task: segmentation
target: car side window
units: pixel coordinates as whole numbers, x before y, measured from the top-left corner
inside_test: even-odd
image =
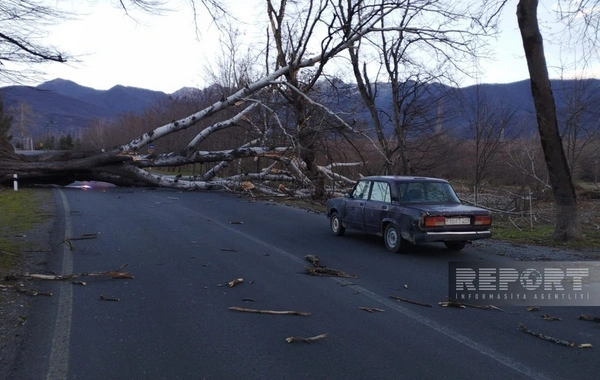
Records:
[[[370,181],[360,181],[356,186],[351,196],[355,199],[367,199],[369,193]]]
[[[389,184],[385,182],[373,182],[370,198],[371,201],[379,201],[389,203],[391,202],[391,193]]]

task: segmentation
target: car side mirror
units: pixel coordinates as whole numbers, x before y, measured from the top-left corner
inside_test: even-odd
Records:
[[[346,198],[350,198],[349,199],[353,198],[352,194],[351,193],[347,193],[343,196]]]

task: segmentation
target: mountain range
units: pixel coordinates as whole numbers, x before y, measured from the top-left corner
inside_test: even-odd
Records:
[[[98,90],[80,85],[72,81],[61,79],[55,79],[34,87],[24,86],[10,86],[0,88],[0,97],[3,101],[5,110],[16,110],[20,104],[26,103],[32,112],[31,122],[28,128],[32,138],[44,135],[50,128],[54,134],[62,135],[69,133],[76,135],[94,120],[112,120],[122,113],[140,114],[159,102],[187,94],[194,89],[184,88],[172,94],[144,89],[118,85],[108,90]],[[444,107],[456,108],[460,98],[472,101],[484,93],[487,101],[493,104],[502,104],[514,110],[517,119],[521,123],[535,125],[535,114],[529,80],[505,84],[484,84],[461,88],[453,88],[437,84],[427,85],[434,86],[434,92],[450,90],[452,101]],[[573,101],[572,95],[578,88],[579,101],[586,104],[586,112],[591,113],[584,123],[593,123],[597,129],[598,117],[596,113],[599,108],[600,81],[595,79],[576,80],[553,80],[552,84],[559,113]],[[389,85],[381,85],[378,104],[389,104],[391,94]],[[453,120],[453,124],[462,125],[466,124],[466,115],[460,115]]]

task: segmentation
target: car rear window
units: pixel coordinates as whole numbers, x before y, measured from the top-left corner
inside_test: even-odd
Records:
[[[413,204],[420,203],[461,203],[449,183],[441,182],[430,182],[402,182],[398,183],[398,191],[401,203]]]

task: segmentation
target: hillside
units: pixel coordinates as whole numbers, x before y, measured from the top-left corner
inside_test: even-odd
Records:
[[[35,114],[33,125],[28,127],[33,138],[38,138],[49,132],[56,135],[70,133],[75,136],[90,125],[93,120],[112,120],[120,114],[131,112],[138,114],[167,98],[193,94],[200,89],[184,88],[171,95],[156,91],[118,85],[108,90],[98,90],[80,85],[69,80],[55,79],[35,87],[13,86],[0,88],[0,93],[6,109],[17,106],[21,102],[26,102]],[[485,98],[489,107],[504,107],[515,113],[509,128],[518,128],[519,133],[536,133],[535,113],[528,80],[505,84],[485,84],[460,88],[455,88],[437,84],[428,84],[423,89],[433,101],[425,101],[422,123],[431,125],[439,123],[439,128],[450,129],[456,134],[466,136],[469,116],[477,97]],[[578,81],[566,81],[553,80],[552,84],[560,120],[566,108],[575,106],[577,102],[584,107],[579,121],[584,125],[597,128],[598,119],[595,112],[599,107],[597,95],[600,91],[600,81],[595,79]],[[356,119],[365,121],[368,126],[369,115],[356,90],[351,90],[350,100],[329,105],[334,109],[339,109],[345,112],[356,112]],[[390,115],[391,90],[389,84],[379,84],[377,103],[383,114]],[[332,90],[326,97],[332,99],[336,96]],[[442,103],[436,100],[442,95],[446,95]],[[438,120],[439,112],[443,113],[443,118]]]
[[[5,110],[15,107],[21,102],[25,102],[32,110],[34,114],[34,123],[27,128],[34,138],[44,134],[47,129],[51,129],[53,133],[59,135],[69,133],[76,135],[83,129],[89,126],[94,119],[109,120],[113,119],[120,114],[129,112],[140,113],[157,102],[169,98],[166,93],[118,85],[108,90],[98,90],[80,85],[71,81],[60,79],[55,79],[35,87],[21,86],[11,86],[0,88],[0,95],[4,102]]]

